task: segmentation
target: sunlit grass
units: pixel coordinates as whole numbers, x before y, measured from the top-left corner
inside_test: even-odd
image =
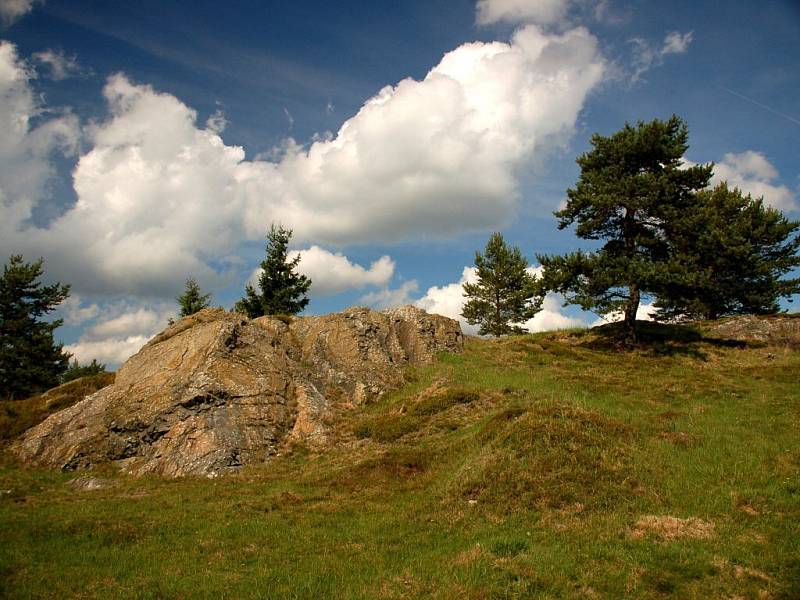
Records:
[[[300,447],[266,464],[220,480],[129,478],[99,471],[115,485],[89,493],[64,485],[74,474],[19,469],[9,462],[0,470],[0,573],[3,595],[10,597],[161,598],[523,598],[798,597],[800,585],[800,353],[781,348],[738,347],[691,339],[621,352],[603,347],[587,332],[563,332],[492,341],[469,340],[464,355],[444,355],[437,365],[411,372],[412,383],[372,405],[347,412],[336,424],[337,447],[319,454]],[[656,534],[632,535],[637,520],[646,515],[699,519],[714,526],[710,537],[663,539]]]

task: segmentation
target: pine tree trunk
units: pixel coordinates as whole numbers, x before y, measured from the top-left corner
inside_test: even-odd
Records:
[[[631,281],[628,285],[630,297],[625,308],[624,325],[626,341],[631,344],[636,342],[636,316],[640,300],[640,293],[638,284]],[[632,261],[635,257],[636,253],[635,221],[636,215],[636,210],[627,207],[624,222],[624,231],[626,251],[627,258]]]
[[[502,329],[500,307],[500,293],[499,288],[495,287],[495,326],[494,337],[500,337]]]
[[[634,284],[629,284],[630,297],[625,308],[624,320],[624,324],[626,339],[629,343],[635,343],[637,338],[636,333],[636,314],[637,314],[640,301],[640,294],[638,285]]]

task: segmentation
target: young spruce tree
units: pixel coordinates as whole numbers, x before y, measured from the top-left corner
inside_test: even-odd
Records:
[[[477,282],[463,284],[464,296],[468,298],[462,310],[462,315],[471,325],[480,325],[479,334],[498,336],[508,334],[525,332],[519,325],[531,318],[540,310],[543,298],[537,294],[537,286],[534,277],[526,271],[528,264],[518,247],[509,248],[500,233],[493,233],[487,243],[484,253],[476,252]]]
[[[191,315],[209,306],[210,293],[206,294],[202,294],[199,286],[196,280],[192,276],[186,280],[184,292],[176,298],[180,308],[179,317],[185,317]]]
[[[247,283],[245,297],[236,303],[235,310],[245,314],[252,319],[266,315],[293,315],[302,311],[309,302],[307,292],[311,285],[311,279],[294,271],[301,260],[299,255],[288,261],[288,245],[293,231],[272,225],[267,236],[266,259],[261,262],[261,272],[258,282],[259,292],[251,285]]]
[[[21,399],[59,384],[59,377],[68,367],[70,354],[63,350],[63,345],[55,343],[52,332],[62,324],[62,320],[44,321],[43,317],[69,296],[69,286],[58,283],[44,287],[38,280],[43,273],[43,259],[25,264],[21,255],[12,255],[4,267],[0,285],[0,397]]]
[[[584,253],[580,251],[562,256],[537,256],[544,268],[544,284],[547,289],[563,294],[568,302],[602,313],[623,311],[625,333],[629,341],[636,340],[636,316],[642,295],[656,293],[672,278],[687,275],[674,272],[675,264],[669,264],[668,223],[693,208],[696,192],[707,186],[712,172],[711,165],[684,167],[682,158],[687,150],[688,130],[684,121],[674,116],[666,121],[639,122],[635,128],[627,124],[622,130],[608,137],[593,135],[591,143],[594,148],[577,159],[581,172],[576,188],[567,190],[568,200],[564,209],[556,212],[560,230],[576,223],[576,234],[583,239],[606,241],[597,252]]]

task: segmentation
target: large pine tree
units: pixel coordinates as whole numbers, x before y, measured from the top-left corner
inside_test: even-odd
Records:
[[[55,343],[52,332],[62,324],[62,320],[44,321],[43,317],[69,296],[69,286],[58,283],[44,287],[38,280],[43,273],[43,259],[26,264],[21,255],[12,255],[4,268],[0,284],[0,398],[23,398],[59,384],[59,377],[68,367],[70,355],[63,350],[63,345]]]
[[[576,187],[567,191],[568,200],[564,209],[556,212],[560,230],[575,223],[577,236],[590,240],[605,240],[605,244],[595,252],[577,252],[562,256],[538,256],[545,268],[545,286],[564,295],[567,301],[603,313],[619,310],[623,312],[626,335],[631,341],[636,339],[636,314],[642,295],[654,293],[670,275],[669,246],[666,237],[666,224],[693,206],[695,193],[707,186],[712,172],[711,165],[684,167],[682,158],[687,150],[688,128],[680,118],[674,116],[666,121],[639,122],[636,127],[626,124],[622,130],[608,137],[594,135],[591,141],[593,149],[576,159],[582,171]]]
[[[797,234],[800,221],[790,221],[778,210],[764,206],[763,199],[755,199],[723,184],[696,194],[693,207],[672,219],[665,226],[670,246],[670,274],[657,291],[658,320],[712,319],[735,314],[768,314],[779,311],[778,299],[800,292],[800,278],[783,277],[800,264],[800,238]]]
[[[537,294],[535,278],[527,272],[528,263],[517,246],[509,249],[500,233],[493,233],[487,243],[484,253],[476,252],[477,282],[463,284],[464,295],[467,299],[463,307],[462,315],[471,325],[480,325],[479,334],[496,336],[524,332],[520,324],[533,317],[541,308],[542,298]]]
[[[235,310],[243,313],[252,318],[268,315],[293,315],[302,311],[310,301],[306,295],[312,281],[306,276],[295,271],[300,261],[300,255],[291,260],[288,259],[288,245],[293,231],[272,225],[267,236],[266,258],[261,263],[261,272],[258,282],[258,291],[252,285],[247,284],[244,297],[236,303]]]

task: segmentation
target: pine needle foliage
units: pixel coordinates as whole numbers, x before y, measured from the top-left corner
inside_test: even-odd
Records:
[[[77,379],[85,377],[92,377],[107,373],[106,366],[105,364],[98,363],[96,359],[92,359],[91,363],[81,365],[77,360],[72,361],[66,371],[61,375],[60,380],[61,384]]]
[[[186,280],[184,292],[176,298],[180,309],[180,317],[185,317],[193,314],[209,306],[210,293],[206,294],[202,294],[198,283],[192,276]]]
[[[545,268],[544,279],[547,289],[563,294],[567,301],[601,313],[623,311],[626,336],[630,341],[636,340],[636,314],[642,296],[654,294],[673,273],[677,265],[669,262],[668,223],[693,208],[696,193],[707,186],[712,173],[712,165],[684,166],[683,157],[688,147],[688,127],[681,118],[673,116],[666,121],[639,122],[635,127],[628,124],[620,131],[607,137],[596,134],[591,138],[592,149],[576,159],[582,172],[575,188],[567,190],[568,199],[565,208],[555,213],[561,230],[574,224],[577,237],[589,240],[605,240],[605,244],[595,252],[577,252],[560,256],[537,256]]]
[[[541,309],[542,297],[537,294],[537,286],[535,278],[527,272],[528,262],[516,246],[509,248],[500,233],[495,232],[489,237],[484,253],[476,252],[477,282],[463,284],[464,295],[467,299],[462,310],[462,315],[471,325],[480,325],[479,334],[497,336],[525,332],[519,325],[531,318]]]
[[[245,314],[251,319],[266,315],[294,315],[300,313],[307,305],[309,301],[307,294],[312,282],[307,276],[295,272],[300,260],[299,254],[289,261],[288,256],[288,245],[293,231],[273,224],[267,236],[266,259],[260,263],[261,271],[258,281],[258,291],[251,284],[247,284],[244,297],[236,303],[235,310]]]
[[[21,255],[12,255],[4,266],[2,278],[0,278],[0,397],[21,399],[59,384],[59,377],[68,367],[70,354],[63,350],[63,344],[54,342],[53,333],[64,321],[60,319],[45,322],[44,317],[58,306],[69,294],[69,286],[59,284],[43,285],[39,280],[43,273],[43,258],[27,264]]]
[[[713,319],[736,314],[767,314],[779,312],[779,298],[800,293],[800,278],[783,277],[800,264],[800,236],[796,235],[800,227],[800,221],[790,221],[780,211],[764,205],[763,198],[755,199],[722,183],[714,188],[698,192],[693,209],[676,216],[667,226],[671,257],[670,275],[657,294],[657,319],[664,320]]]

